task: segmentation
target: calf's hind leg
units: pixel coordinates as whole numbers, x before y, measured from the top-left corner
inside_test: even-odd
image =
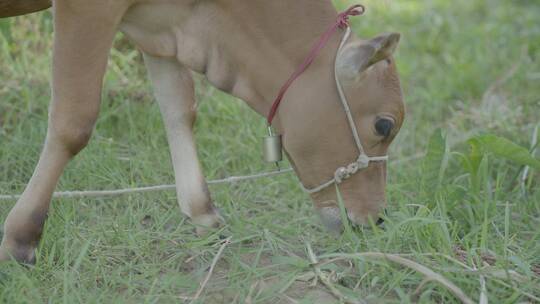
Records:
[[[179,204],[183,213],[190,217],[193,222],[197,227],[198,234],[205,233],[206,228],[219,225],[221,218],[213,205],[201,168],[197,155],[196,147],[193,135],[193,126],[196,116],[194,86],[190,70],[183,66],[175,60],[155,57],[145,53],[144,58],[154,89],[154,93],[159,104],[166,129],[175,175],[176,185]]]
[[[90,3],[82,0],[55,1],[54,9],[55,35],[53,61],[52,100],[50,109],[48,130],[43,150],[33,175],[21,197],[5,219],[4,234],[0,248],[0,260],[8,260],[12,258],[22,263],[33,263],[35,258],[35,249],[39,242],[49,207],[52,194],[63,170],[68,161],[86,146],[98,115],[103,76],[105,71],[108,54],[117,26],[122,14],[121,1],[108,1],[94,0]]]

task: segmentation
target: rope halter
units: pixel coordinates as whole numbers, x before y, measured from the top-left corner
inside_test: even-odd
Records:
[[[285,94],[294,81],[311,65],[321,50],[329,41],[332,35],[339,29],[345,29],[345,33],[339,46],[334,67],[335,80],[341,102],[347,118],[347,120],[352,132],[354,141],[358,151],[358,157],[355,162],[342,167],[337,168],[332,179],[314,188],[308,188],[301,184],[305,192],[312,194],[319,192],[334,184],[338,185],[351,177],[360,171],[368,168],[371,162],[383,162],[388,160],[388,156],[368,156],[363,148],[351,110],[338,76],[337,65],[337,60],[352,32],[349,23],[349,17],[362,15],[365,11],[364,5],[354,5],[345,11],[339,14],[336,21],[321,37],[311,50],[306,59],[290,77],[280,90],[273,104],[267,117],[267,122],[269,129]]]
[[[368,168],[371,162],[381,162],[388,161],[388,156],[368,156],[365,152],[358,133],[357,127],[352,115],[349,104],[338,76],[337,65],[337,59],[350,36],[352,32],[347,22],[346,25],[346,31],[339,46],[336,58],[336,62],[334,65],[334,72],[336,84],[341,102],[347,117],[347,119],[353,135],[354,141],[359,153],[358,157],[356,161],[346,166],[337,168],[332,179],[314,188],[306,188],[302,183],[301,185],[305,192],[312,194],[319,192],[334,184],[338,185],[340,184],[362,170]]]

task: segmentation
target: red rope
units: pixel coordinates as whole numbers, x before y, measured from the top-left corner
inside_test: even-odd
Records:
[[[362,15],[365,11],[365,7],[359,4],[351,7],[338,15],[336,22],[322,35],[317,43],[313,47],[305,60],[291,76],[284,85],[283,85],[274,101],[267,118],[268,125],[271,125],[283,98],[285,94],[294,81],[302,74],[303,74],[316,58],[320,52],[328,42],[333,34],[340,28],[342,29],[349,26],[349,17]]]

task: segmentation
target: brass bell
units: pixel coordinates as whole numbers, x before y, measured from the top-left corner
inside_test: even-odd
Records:
[[[282,144],[281,135],[274,133],[270,125],[268,128],[268,136],[264,137],[263,142],[263,156],[265,161],[268,162],[274,163],[279,167],[279,163],[282,159]]]

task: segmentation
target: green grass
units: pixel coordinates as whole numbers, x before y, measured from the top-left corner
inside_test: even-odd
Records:
[[[227,245],[198,303],[296,303],[331,303],[335,301],[320,282],[315,288],[307,248],[310,243],[319,259],[368,252],[398,253],[450,279],[476,302],[480,297],[482,277],[486,281],[485,292],[492,303],[540,302],[540,174],[532,170],[523,193],[517,175],[523,167],[489,153],[472,171],[462,164],[472,160],[466,140],[475,134],[490,133],[506,137],[527,148],[540,113],[540,5],[535,1],[473,1],[461,0],[387,1],[365,0],[369,14],[353,21],[355,31],[365,38],[384,31],[400,31],[403,35],[397,58],[406,98],[408,116],[403,129],[391,150],[388,192],[390,203],[385,229],[348,230],[341,238],[326,233],[319,223],[308,197],[302,192],[294,175],[224,186],[211,186],[213,197],[228,222],[223,229],[203,238],[195,237],[193,225],[181,215],[174,192],[126,196],[113,199],[63,199],[54,201],[39,250],[37,266],[29,268],[10,263],[0,265],[0,303],[103,303],[175,303],[195,294],[221,244],[219,236],[232,236],[231,244]],[[138,53],[119,35],[110,63],[101,114],[91,144],[70,164],[60,182],[59,190],[109,189],[174,182],[163,125]],[[46,129],[52,30],[50,12],[0,21],[0,193],[21,193],[38,158]],[[210,88],[200,79],[197,93],[201,103],[196,130],[199,152],[208,179],[272,169],[260,160],[259,141],[264,132],[264,121],[241,102]],[[367,299],[371,303],[454,303],[459,301],[443,286],[431,281],[419,287],[425,278],[414,270],[386,260],[349,256],[344,260],[321,267],[341,293]],[[0,219],[4,219],[14,202],[1,202]],[[349,1],[336,1],[343,9]]]

